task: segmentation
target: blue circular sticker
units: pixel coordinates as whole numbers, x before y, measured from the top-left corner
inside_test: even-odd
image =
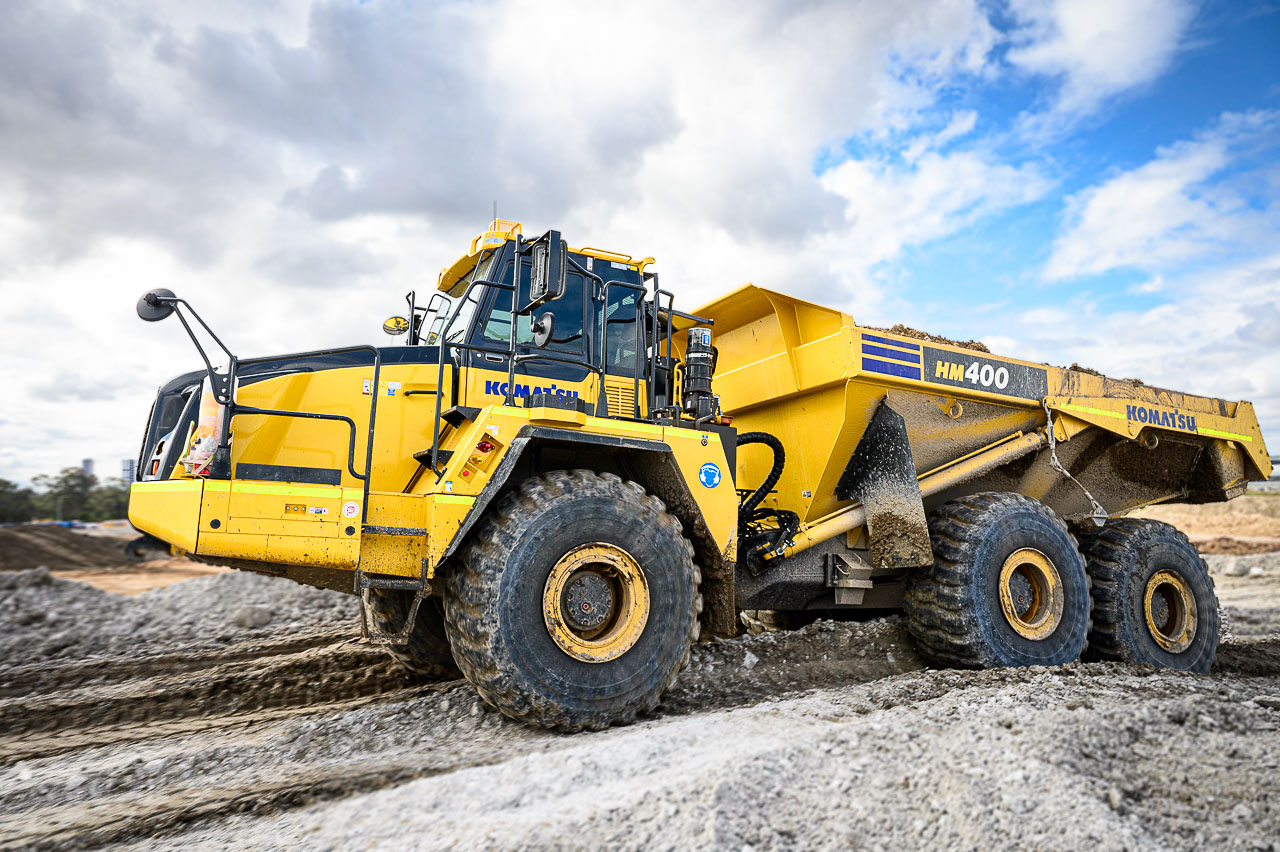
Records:
[[[708,488],[714,488],[721,482],[721,472],[719,468],[716,464],[708,462],[702,465],[699,471],[699,480],[701,484]]]

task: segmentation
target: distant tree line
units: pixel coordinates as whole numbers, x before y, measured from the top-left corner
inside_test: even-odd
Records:
[[[33,478],[33,489],[0,478],[0,523],[24,522],[39,519],[95,521],[124,518],[127,514],[129,486],[118,478],[110,478],[101,482],[92,474],[87,473],[78,467],[69,467],[54,475],[40,475]]]

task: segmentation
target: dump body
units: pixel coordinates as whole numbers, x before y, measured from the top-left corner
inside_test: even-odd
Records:
[[[864,531],[857,501],[838,496],[840,482],[881,403],[902,416],[914,472],[922,484],[924,508],[980,491],[1011,491],[1034,497],[1067,518],[1120,515],[1147,504],[1170,501],[1199,503],[1227,500],[1244,492],[1247,482],[1268,477],[1271,466],[1252,405],[1159,389],[1136,382],[1006,358],[953,345],[857,326],[848,314],[749,285],[702,308],[699,313],[714,317],[719,358],[714,384],[724,409],[740,432],[759,430],[778,436],[787,450],[785,470],[765,504],[797,513],[801,528],[784,559],[839,534],[853,547]],[[758,483],[772,464],[767,452],[748,447],[738,456],[739,483]],[[941,489],[923,489],[924,482],[984,453],[1002,464],[972,464],[969,471],[950,476]],[[1054,468],[1054,454],[1070,477]],[[1052,445],[1045,426],[1053,418]]]

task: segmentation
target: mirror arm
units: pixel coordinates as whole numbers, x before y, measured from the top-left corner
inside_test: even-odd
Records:
[[[405,297],[409,307],[408,317],[409,321],[409,330],[406,341],[406,345],[415,345],[418,337],[418,332],[415,327],[416,323],[415,310],[416,294],[416,290],[411,290]]]
[[[217,402],[221,405],[230,405],[232,401],[231,383],[235,374],[236,358],[233,354],[187,301],[177,297],[157,297],[157,301],[173,305],[177,316],[205,364],[208,377]],[[227,356],[230,368],[225,376],[217,373],[193,329],[178,306],[186,308],[210,337]]]

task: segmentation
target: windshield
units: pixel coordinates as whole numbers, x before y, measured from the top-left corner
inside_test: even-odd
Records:
[[[463,342],[482,289],[476,289],[466,299],[459,302],[448,326],[449,330],[446,343],[458,343]]]
[[[473,273],[454,287],[450,294],[456,299],[452,313],[448,315],[447,321],[441,323],[440,329],[448,328],[447,343],[459,343],[463,341],[479,300],[486,288],[475,288],[466,299],[458,299],[472,280],[486,280],[497,252],[490,251],[482,259]]]
[[[444,294],[438,292],[433,294],[425,308],[414,307],[414,329],[406,342],[410,345],[436,345],[445,324],[454,311],[453,300]]]

